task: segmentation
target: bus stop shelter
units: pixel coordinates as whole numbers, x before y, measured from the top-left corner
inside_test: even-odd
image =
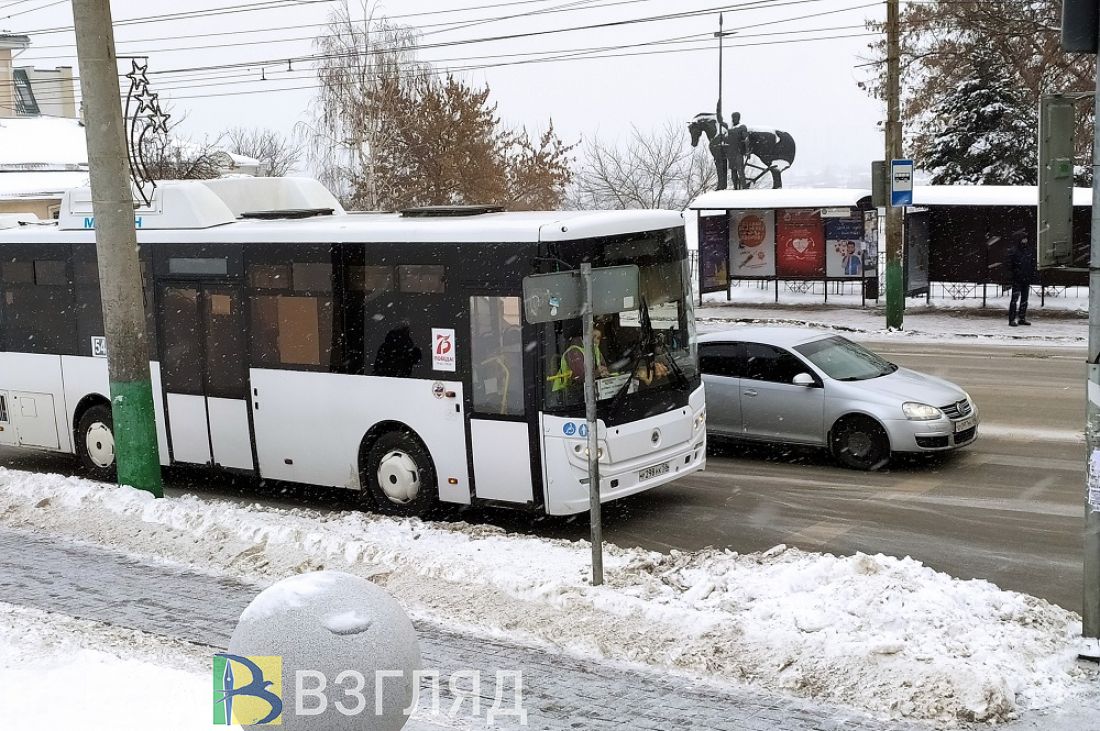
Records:
[[[705,293],[725,290],[729,299],[731,284],[736,281],[767,281],[775,283],[775,298],[778,303],[780,282],[824,282],[826,302],[829,282],[861,281],[862,300],[878,298],[878,213],[872,206],[870,190],[841,188],[795,189],[784,188],[713,191],[703,194],[688,206],[697,214],[698,236],[698,290],[700,298]]]

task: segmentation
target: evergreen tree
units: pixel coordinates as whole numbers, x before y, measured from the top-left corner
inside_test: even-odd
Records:
[[[916,140],[914,152],[921,168],[932,172],[932,184],[1035,185],[1037,177],[1037,113],[1025,95],[1015,88],[1011,74],[991,52],[977,52],[967,63],[958,83],[932,108],[927,127],[932,132]]]

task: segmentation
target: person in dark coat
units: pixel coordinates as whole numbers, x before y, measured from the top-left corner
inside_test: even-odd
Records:
[[[1009,308],[1009,326],[1028,326],[1032,325],[1027,319],[1029,290],[1036,277],[1036,256],[1035,245],[1027,231],[1022,229],[1014,232],[1008,263],[1011,280],[1011,296]]]

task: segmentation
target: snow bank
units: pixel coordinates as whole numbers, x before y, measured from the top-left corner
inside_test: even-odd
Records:
[[[664,554],[609,546],[605,561],[607,586],[588,586],[588,544],[513,535],[493,527],[400,520],[357,513],[275,508],[187,496],[157,501],[145,493],[72,478],[0,469],[0,520],[9,525],[75,537],[147,557],[157,557],[265,583],[306,570],[337,569],[366,576],[388,589],[418,618],[589,656],[662,667],[723,682],[741,682],[855,706],[889,718],[998,721],[1064,700],[1086,684],[1074,660],[1079,617],[1031,596],[1001,590],[986,581],[959,581],[910,559],[862,555],[839,557],[778,547],[761,554],[744,555],[723,551]]]
[[[136,632],[0,603],[0,708],[4,709],[4,731],[38,731],[42,729],[110,729],[114,731],[146,731],[151,728],[179,731],[211,727],[211,683],[209,650],[199,653],[196,648]]]

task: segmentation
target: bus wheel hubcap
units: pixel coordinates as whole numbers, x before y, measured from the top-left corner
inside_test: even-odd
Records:
[[[86,444],[87,452],[92,462],[100,468],[108,468],[112,466],[115,459],[113,435],[109,427],[101,422],[94,422],[88,429],[86,435]]]
[[[406,453],[398,450],[394,450],[385,454],[379,463],[378,472],[378,482],[386,497],[393,502],[401,504],[409,503],[416,498],[420,487],[420,478],[418,465],[413,458]]]

